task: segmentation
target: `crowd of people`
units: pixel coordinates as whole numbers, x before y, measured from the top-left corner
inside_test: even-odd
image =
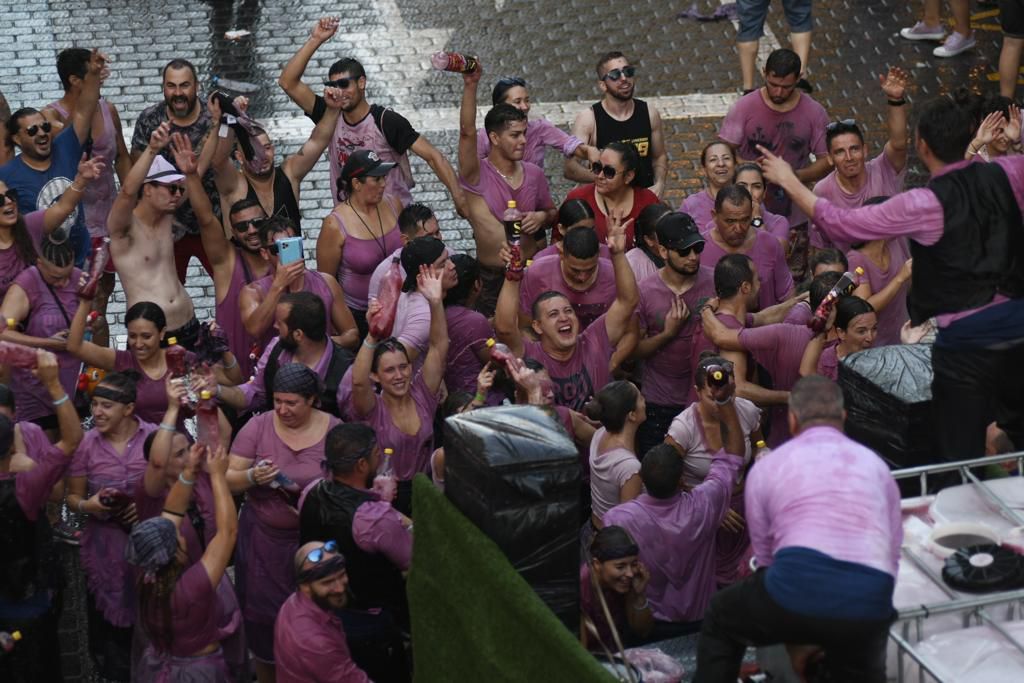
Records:
[[[893,66],[878,78],[888,122],[884,147],[871,150],[857,121],[836,121],[803,89],[806,57],[783,47],[767,57],[762,84],[737,99],[699,159],[705,186],[674,208],[664,203],[669,162],[658,110],[634,95],[641,73],[623,52],[608,52],[595,63],[601,99],[578,114],[570,134],[530,115],[530,90],[522,77],[499,79],[481,129],[475,114],[483,67],[464,73],[457,160],[449,160],[396,111],[366,101],[367,73],[357,60],[344,56],[322,73],[307,73],[310,61],[338,30],[338,19],[322,18],[279,76],[279,86],[316,125],[298,151],[281,159],[243,97],[200,96],[197,71],[186,59],[171,59],[162,71],[163,100],[142,111],[126,146],[115,105],[100,96],[110,63],[98,50],[67,48],[56,59],[64,98],[10,114],[0,176],[0,289],[5,386],[0,387],[0,630],[20,630],[24,640],[0,659],[0,678],[13,681],[59,681],[62,577],[50,526],[64,515],[85,520],[77,542],[87,590],[89,652],[100,677],[119,681],[410,681],[410,614],[405,589],[413,545],[412,478],[423,473],[444,489],[443,418],[505,402],[535,404],[575,441],[586,491],[580,530],[581,642],[594,650],[700,632],[698,681],[734,681],[747,643],[817,644],[837,681],[881,681],[902,530],[897,490],[880,456],[845,436],[840,367],[850,355],[884,345],[931,342],[937,456],[948,461],[978,456],[993,442],[1024,446],[1024,387],[1008,370],[1024,362],[1021,115],[1013,100],[996,96],[974,103],[948,97],[917,105],[915,132],[908,131],[908,74]],[[474,255],[453,252],[431,207],[414,201],[409,151],[424,159],[473,229]],[[326,216],[301,216],[298,203],[306,175],[326,153],[336,205]],[[194,256],[215,284],[215,320],[200,321],[184,281]],[[104,312],[117,277],[127,298],[127,349],[113,347]],[[548,147],[565,156],[564,175],[579,185],[556,203],[543,166]],[[862,274],[818,328],[809,324],[847,271]],[[910,144],[932,177],[927,187],[904,191]],[[313,261],[303,257],[303,225],[322,218]],[[89,255],[110,255],[103,273],[81,271]],[[302,79],[324,79],[321,95]]]

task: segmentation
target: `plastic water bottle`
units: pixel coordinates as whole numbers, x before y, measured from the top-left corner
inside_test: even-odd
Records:
[[[214,75],[211,80],[211,84],[215,87],[217,87],[241,94],[248,94],[257,92],[261,89],[259,85],[243,81],[224,78]]]
[[[269,484],[270,488],[281,489],[288,492],[297,494],[301,491],[301,487],[282,472],[279,472]],[[256,464],[261,467],[272,465],[271,461],[264,459]]]
[[[831,312],[839,298],[851,294],[864,274],[863,268],[857,267],[853,273],[845,272],[824,298],[807,324],[817,335],[823,332]]]
[[[99,282],[104,273],[104,270],[109,259],[109,247],[110,239],[105,237],[96,247],[93,252],[89,272],[89,276],[86,282],[78,292],[78,296],[84,299],[91,299],[95,297]]]
[[[379,496],[382,501],[392,503],[397,496],[397,481],[393,473],[392,461],[393,449],[389,448],[384,448],[382,455],[382,461],[377,474],[374,479],[372,489]]]
[[[478,61],[476,57],[470,56],[463,53],[440,51],[433,54],[431,58],[432,67],[440,71],[446,71],[458,73],[469,73],[475,71],[478,67]]]
[[[200,400],[196,408],[198,427],[198,442],[212,451],[220,445],[220,427],[218,407],[210,391],[204,389],[200,394]]]
[[[515,356],[507,345],[496,341],[494,338],[490,338],[486,341],[486,345],[490,350],[491,361],[497,364],[506,365]]]
[[[37,367],[37,355],[35,349],[22,345],[4,341],[0,341],[0,365],[30,370]]]
[[[368,318],[369,333],[377,340],[387,339],[392,333],[397,313],[397,309],[403,283],[403,279],[400,268],[400,262],[398,258],[392,258],[392,261],[382,280],[378,293],[377,300],[380,305],[380,311],[375,315]]]
[[[755,456],[755,461],[761,460],[762,458],[766,457],[771,453],[771,449],[768,448],[766,442],[763,440],[758,440],[755,444],[756,455]]]
[[[22,633],[16,630],[9,633],[5,631],[0,631],[0,648],[2,648],[4,652],[10,652],[14,647],[22,638]]]
[[[172,378],[180,378],[185,376],[186,372],[186,359],[187,351],[182,347],[178,345],[176,337],[170,337],[168,340],[168,346],[165,352],[165,358],[168,369]]]

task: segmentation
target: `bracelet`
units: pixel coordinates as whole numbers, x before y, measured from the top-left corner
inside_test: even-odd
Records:
[[[714,398],[714,402],[718,405],[723,406],[728,404],[732,401],[734,397],[730,395],[730,397],[724,400],[720,401]]]
[[[255,486],[256,482],[253,475],[253,468],[249,468],[247,471],[247,478],[250,484]]]
[[[366,348],[375,349],[378,345],[378,343],[372,343],[367,341],[367,338],[363,338],[362,345],[368,347]]]
[[[177,429],[175,425],[173,425],[163,422],[161,422],[158,427],[161,430],[167,431],[169,432],[176,433]]]
[[[190,480],[185,478],[183,473],[179,473],[178,481],[183,484],[187,486],[192,486],[195,484],[195,480]]]
[[[84,509],[84,505],[87,499],[81,498],[77,506],[77,510],[79,514],[83,514],[84,515],[88,514]]]
[[[229,365],[224,365],[223,368],[225,370],[229,370],[233,369],[238,366],[238,363],[237,358],[233,358],[232,363]]]
[[[68,394],[65,393],[62,397],[56,400],[52,401],[52,405],[55,407],[59,407],[70,400]]]
[[[887,100],[889,106],[904,106],[907,102],[905,97],[896,100],[890,99]]]
[[[173,511],[169,509],[165,508],[162,511],[163,514],[168,514],[177,517],[184,519],[185,514]]]
[[[74,183],[71,183],[68,189],[79,193],[83,193],[84,192],[84,188],[82,188],[76,187]]]
[[[221,398],[222,390],[222,385],[218,384],[216,384],[215,398],[219,399]],[[236,364],[237,366],[237,361]]]
[[[486,395],[482,394],[478,392],[474,397],[473,402],[482,404],[486,402]]]
[[[633,605],[633,609],[637,611],[644,611],[650,607],[649,599],[645,596],[644,604],[640,605]]]

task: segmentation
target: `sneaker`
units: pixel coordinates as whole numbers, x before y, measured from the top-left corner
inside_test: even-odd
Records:
[[[952,32],[943,44],[933,50],[933,56],[944,58],[955,56],[976,46],[976,40],[972,37],[967,37],[957,32]]]
[[[942,40],[945,36],[945,31],[941,26],[935,27],[928,27],[922,21],[918,21],[913,27],[905,28],[901,29],[900,34],[904,39],[911,40]]]

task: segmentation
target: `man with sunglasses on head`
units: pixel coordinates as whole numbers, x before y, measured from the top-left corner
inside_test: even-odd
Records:
[[[756,161],[763,155],[756,149],[759,145],[782,155],[796,169],[803,182],[817,181],[828,173],[829,167],[825,137],[828,115],[825,108],[797,88],[802,66],[800,57],[792,50],[781,48],[770,53],[764,68],[764,86],[741,97],[731,108],[722,122],[718,137],[733,147],[741,161]],[[790,229],[790,266],[795,277],[801,278],[806,270],[808,218],[777,185],[768,184],[763,202],[769,211],[788,218]],[[810,154],[816,157],[811,163]]]
[[[891,67],[886,74],[880,76],[881,89],[887,100],[887,124],[888,138],[881,153],[867,162],[864,137],[860,126],[852,119],[831,122],[826,127],[826,144],[829,163],[834,170],[814,186],[813,194],[828,200],[837,206],[850,209],[861,207],[871,198],[893,196],[902,191],[906,173],[908,153],[908,131],[905,94],[909,79],[908,74],[898,67]],[[816,250],[835,246],[845,253],[850,247],[849,243],[834,244],[822,231],[812,224],[810,235],[810,246]]]
[[[408,674],[402,653],[390,651],[399,627],[408,631],[409,617],[404,574],[409,571],[412,551],[411,521],[373,491],[373,482],[381,463],[381,449],[373,429],[363,423],[340,424],[328,432],[325,443],[325,478],[308,488],[300,502],[300,543],[336,538],[337,550],[346,556],[353,598],[351,607],[363,614],[342,614],[354,659],[376,680],[407,680]],[[375,617],[370,610],[380,610]]]
[[[58,201],[65,191],[81,195],[85,189],[73,183],[84,147],[90,137],[94,114],[98,106],[101,77],[107,63],[107,57],[94,49],[89,58],[77,106],[70,125],[58,134],[54,127],[41,112],[33,108],[22,108],[13,113],[7,122],[7,135],[12,143],[20,149],[20,154],[0,168],[0,180],[17,192],[19,211],[24,214],[47,208]],[[90,249],[89,233],[85,223],[83,211],[77,208],[54,234],[58,238],[70,239],[75,247],[76,264],[82,265]],[[105,160],[109,165],[114,160]]]
[[[355,58],[347,57],[334,62],[323,85],[340,90],[341,112],[328,150],[333,198],[337,201],[343,200],[344,196],[338,183],[342,168],[351,153],[359,149],[373,150],[383,161],[398,163],[398,172],[389,174],[386,192],[400,198],[404,206],[412,203],[411,189],[415,186],[408,157],[409,150],[423,159],[449,191],[457,212],[465,216],[465,197],[449,160],[423,136],[402,116],[389,108],[368,103],[365,97],[367,79],[363,66]],[[301,80],[311,58],[322,45],[335,35],[339,26],[338,17],[323,17],[315,24],[309,38],[286,65],[277,82],[292,101],[300,107],[317,124],[326,113],[327,103]]]
[[[245,328],[240,312],[239,297],[244,287],[269,274],[271,266],[262,255],[258,227],[267,216],[257,199],[245,197],[233,203],[229,212],[231,239],[227,237],[221,222],[214,213],[210,199],[205,193],[199,171],[199,165],[188,137],[180,133],[174,133],[171,145],[176,164],[185,176],[194,213],[199,226],[203,248],[210,262],[215,290],[215,312],[217,323],[226,336],[229,348],[238,362],[242,376],[247,378],[252,374],[255,339]]]
[[[654,105],[634,97],[636,69],[621,52],[613,51],[601,57],[597,64],[598,86],[603,95],[601,100],[576,115],[572,130],[573,136],[601,150],[610,142],[629,142],[637,148],[641,161],[636,182],[638,186],[649,188],[660,198],[664,192],[668,169],[668,159],[663,134],[660,114]],[[581,183],[593,183],[596,177],[588,164],[584,165],[572,157],[565,161],[565,178]]]
[[[179,345],[191,350],[198,338],[199,328],[191,298],[177,277],[174,258],[173,223],[175,212],[186,199],[185,176],[161,155],[170,140],[171,125],[165,121],[153,132],[149,144],[141,153],[128,174],[111,208],[108,220],[111,256],[125,292],[127,308],[141,301],[149,301],[158,305],[166,315],[167,331],[165,338],[176,337]]]
[[[274,652],[277,683],[370,683],[371,678],[353,662],[339,613],[348,603],[348,588],[349,580],[345,556],[339,553],[335,542],[314,541],[303,545],[296,553],[294,561],[297,589],[281,606],[274,627]]]
[[[644,360],[641,388],[646,401],[647,420],[640,426],[637,436],[637,453],[642,455],[663,440],[674,417],[687,407],[689,388],[694,384],[690,360],[694,334],[699,326],[699,317],[692,314],[700,300],[714,294],[714,269],[700,265],[705,242],[692,218],[684,213],[672,212],[657,221],[658,252],[666,265],[638,283],[639,294],[638,317],[645,333],[639,342],[633,357]]]
[[[483,288],[477,300],[477,310],[488,317],[493,314],[505,272],[500,252],[507,238],[502,216],[512,200],[523,217],[521,223],[521,254],[524,259],[529,259],[544,246],[546,226],[556,224],[557,214],[544,171],[539,167],[524,160],[526,145],[527,115],[517,108],[504,102],[495,106],[485,115],[484,127],[491,145],[488,155],[481,159],[477,149],[476,114],[477,89],[483,73],[483,66],[478,62],[477,70],[463,75],[464,87],[460,110],[459,164],[460,181],[467,192],[468,219],[473,229]]]
[[[134,163],[143,154],[154,131],[165,122],[169,124],[171,131],[184,133],[190,140],[194,148],[199,149],[211,126],[211,117],[204,102],[198,96],[198,76],[194,65],[186,59],[176,58],[167,63],[161,71],[163,100],[143,110],[137,117],[131,143],[131,155]],[[194,255],[207,273],[211,273],[211,266],[202,245],[197,220],[189,203],[185,200],[176,210],[173,222],[174,254],[176,274],[180,282],[184,283],[189,262]],[[212,171],[206,170],[203,174],[203,186],[213,205],[215,214],[219,217],[221,210],[220,202]],[[164,150],[161,155],[168,161],[172,161],[170,150]]]

